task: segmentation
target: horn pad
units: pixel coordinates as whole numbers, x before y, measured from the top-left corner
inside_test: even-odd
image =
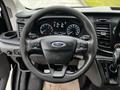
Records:
[[[44,55],[46,59],[49,63],[50,64],[67,64],[71,61],[74,54],[74,53],[76,46],[77,41],[73,38],[72,37],[64,36],[59,36],[61,37],[57,36],[48,36],[41,40],[41,45]]]

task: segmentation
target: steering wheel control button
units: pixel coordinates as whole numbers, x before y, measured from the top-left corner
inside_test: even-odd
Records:
[[[40,46],[38,42],[36,42],[31,45],[33,49],[34,48],[39,47]]]
[[[67,45],[65,44],[67,43],[65,43],[61,41],[56,41],[52,42],[51,46],[57,48],[61,48]]]
[[[90,41],[90,35],[82,35],[84,36],[80,37],[80,39],[88,41],[89,39]]]
[[[28,48],[28,52],[29,51],[36,49],[40,49],[40,45],[39,42],[35,42],[34,41],[27,43],[29,44],[27,50]]]
[[[21,55],[20,50],[18,49],[16,49],[13,51],[15,55]]]
[[[83,43],[79,44],[78,45],[76,49],[76,54],[82,54],[86,53],[88,49],[88,45],[86,44],[81,44]]]

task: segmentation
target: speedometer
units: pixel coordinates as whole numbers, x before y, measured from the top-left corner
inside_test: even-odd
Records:
[[[80,27],[76,24],[72,24],[68,26],[67,29],[67,35],[72,36],[79,36],[80,32],[81,32]]]
[[[40,28],[40,33],[43,35],[48,35],[52,34],[53,30],[53,28],[50,24],[46,23],[44,24],[42,24]]]

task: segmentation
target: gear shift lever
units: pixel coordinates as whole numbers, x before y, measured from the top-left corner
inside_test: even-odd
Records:
[[[119,63],[120,65],[120,48],[116,48],[113,55],[114,61],[114,65],[116,68]]]
[[[113,55],[114,61],[114,66],[113,64],[114,68],[116,68],[118,72],[118,84],[120,87],[120,43],[115,45],[115,50]]]

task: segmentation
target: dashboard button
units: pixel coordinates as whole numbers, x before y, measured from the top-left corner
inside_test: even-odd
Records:
[[[88,41],[86,40],[90,40],[90,35],[82,35],[84,36],[80,37],[80,39],[84,40]]]
[[[38,42],[33,43],[32,46],[31,44],[32,48],[39,47],[40,46]]]
[[[11,51],[7,51],[8,56],[9,55],[12,55],[12,52]]]
[[[20,55],[21,54],[19,49],[15,49],[14,52],[15,55]]]

